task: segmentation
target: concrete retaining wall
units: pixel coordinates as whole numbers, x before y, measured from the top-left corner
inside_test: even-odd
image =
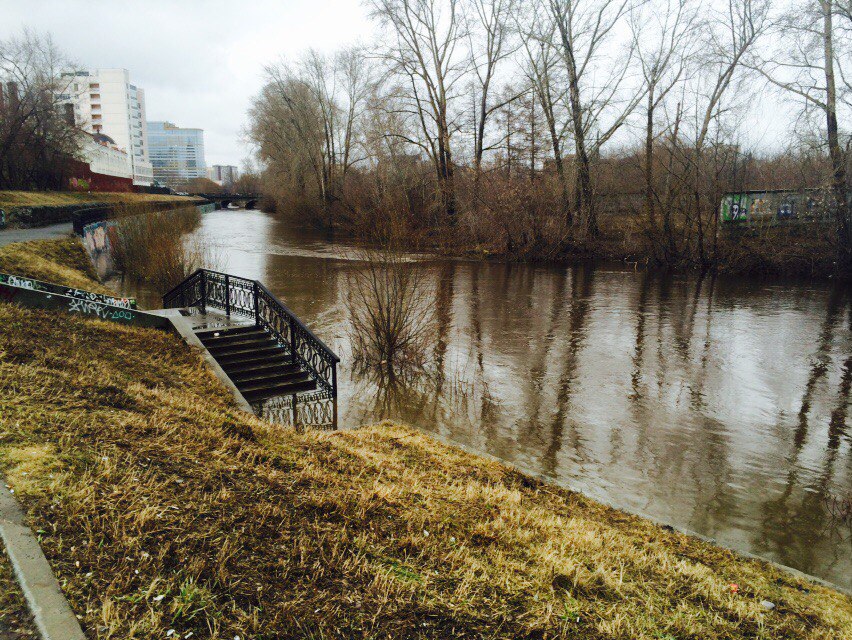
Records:
[[[30,206],[14,207],[6,210],[4,215],[6,226],[25,228],[45,226],[65,222],[73,221],[77,218],[81,218],[82,222],[75,230],[79,234],[83,225],[100,220],[106,220],[114,209],[115,203],[103,202],[86,202],[66,205],[44,206]],[[191,206],[191,203],[185,203],[178,201],[155,201],[149,202],[130,203],[143,205],[151,209],[160,210],[176,208],[183,206]],[[76,217],[75,213],[84,214]],[[0,229],[4,224],[0,222]]]
[[[71,313],[76,313],[94,318],[122,323],[134,326],[172,330],[172,325],[167,318],[127,307],[114,305],[84,296],[69,296],[41,291],[26,286],[15,286],[22,283],[11,284],[5,282],[0,284],[0,302],[13,303],[29,308],[59,310]]]
[[[97,202],[56,206],[17,207],[9,209],[6,213],[6,225],[25,228],[45,226],[58,223],[71,221],[73,213],[82,210],[109,207],[109,203]]]

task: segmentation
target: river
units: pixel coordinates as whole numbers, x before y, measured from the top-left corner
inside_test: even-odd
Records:
[[[852,293],[845,287],[828,283],[654,274],[616,266],[544,266],[420,258],[413,268],[425,269],[435,288],[435,311],[441,323],[431,356],[437,373],[387,386],[352,369],[347,310],[348,277],[358,253],[350,243],[328,241],[322,233],[301,229],[260,211],[231,210],[207,214],[196,234],[215,244],[223,271],[262,281],[340,355],[340,425],[350,427],[390,417],[498,458],[534,474],[613,505],[717,540],[720,544],[776,561],[852,589],[852,524],[838,521],[829,508],[832,499],[852,499],[852,438],[850,400],[852,381]],[[160,301],[136,290],[136,294],[153,307]]]

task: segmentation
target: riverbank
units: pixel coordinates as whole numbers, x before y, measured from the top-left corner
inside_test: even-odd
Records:
[[[69,205],[82,204],[94,202],[112,204],[140,204],[160,202],[182,201],[193,201],[195,198],[162,194],[131,193],[117,192],[65,192],[57,191],[53,192],[9,191],[0,191],[0,209],[8,210],[13,208],[20,207],[63,206]]]
[[[832,225],[809,222],[757,226],[721,224],[718,229],[707,228],[706,246],[700,251],[682,246],[682,238],[665,247],[667,240],[643,226],[642,218],[626,213],[602,216],[599,222],[599,233],[595,238],[574,237],[570,231],[557,226],[542,224],[543,229],[513,229],[514,218],[524,218],[507,211],[504,226],[494,222],[488,228],[488,233],[472,231],[477,222],[463,218],[454,226],[442,225],[418,229],[400,222],[396,228],[396,247],[409,252],[427,252],[446,257],[517,263],[571,265],[613,262],[644,270],[678,273],[711,273],[736,276],[756,276],[768,279],[790,277],[824,280],[834,279],[845,281],[852,279],[852,265],[840,264]],[[267,210],[297,224],[307,224],[330,234],[367,243],[376,241],[377,234],[388,233],[378,222],[366,224],[337,223],[331,230],[309,209],[296,209],[296,215],[266,199]]]
[[[844,638],[852,631],[852,599],[777,569],[533,480],[507,467],[446,446],[408,428],[386,424],[330,434],[297,434],[238,412],[226,390],[182,342],[167,334],[0,304],[0,470],[20,498],[73,607],[91,637],[180,637],[436,637],[720,638],[753,637]],[[20,274],[38,277],[46,270],[93,281],[71,239],[54,251],[48,244],[11,246]],[[12,266],[0,252],[0,272]]]
[[[93,193],[67,192],[46,192],[0,191],[0,230],[6,227],[24,229],[70,222],[83,210],[98,210],[104,213],[125,214],[173,208],[190,204],[204,202],[199,198],[157,194],[97,192]]]

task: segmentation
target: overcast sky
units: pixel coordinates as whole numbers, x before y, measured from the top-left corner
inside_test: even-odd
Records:
[[[128,68],[133,83],[145,89],[148,120],[170,120],[179,126],[203,128],[205,132],[206,158],[208,164],[240,164],[251,148],[241,140],[251,99],[261,88],[264,64],[274,62],[282,56],[293,59],[310,46],[328,52],[356,42],[371,42],[378,32],[360,0],[144,0],[0,0],[0,40],[19,32],[25,25],[38,32],[50,32],[58,46],[83,68]],[[795,113],[792,104],[780,100],[763,86],[753,86],[741,125],[743,141],[762,149],[782,148]]]
[[[58,46],[83,68],[127,68],[133,83],[145,90],[148,120],[170,120],[179,126],[204,128],[205,134],[207,164],[240,164],[250,150],[240,139],[251,97],[261,88],[263,65],[284,56],[291,58],[310,46],[326,52],[372,36],[373,26],[359,0],[148,0],[139,3],[122,0],[0,0],[0,39],[4,39],[27,26],[39,32],[50,32]]]

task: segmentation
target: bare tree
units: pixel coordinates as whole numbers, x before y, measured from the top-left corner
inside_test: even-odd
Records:
[[[448,221],[454,223],[457,212],[452,144],[452,136],[455,126],[451,104],[458,95],[458,85],[468,69],[468,61],[459,49],[467,33],[460,0],[371,0],[373,14],[390,32],[393,41],[383,49],[382,56],[390,64],[392,72],[401,76],[407,100],[405,108],[416,120],[421,131],[418,138],[407,137],[408,142],[415,145],[428,155],[435,170],[441,207]]]
[[[78,156],[81,142],[80,133],[74,126],[73,112],[67,114],[63,105],[73,81],[73,75],[63,75],[62,70],[71,66],[68,60],[57,48],[49,35],[42,36],[26,30],[22,34],[0,43],[0,188],[63,188],[69,160]]]
[[[329,226],[334,225],[333,206],[343,199],[343,182],[352,165],[362,159],[362,154],[357,153],[359,125],[370,90],[372,80],[362,52],[356,48],[341,51],[331,59],[310,49],[296,66],[281,63],[267,67],[267,84],[250,111],[252,124],[250,134],[264,160],[277,172],[287,177],[295,190],[304,192],[308,182],[313,182],[323,213],[323,222]]]
[[[773,84],[801,101],[806,111],[817,110],[824,120],[824,136],[831,164],[831,188],[833,196],[830,208],[834,213],[837,229],[838,242],[844,260],[852,264],[852,205],[848,200],[849,131],[841,131],[838,119],[839,103],[843,103],[843,94],[852,90],[852,50],[844,39],[852,36],[852,2],[840,0],[808,0],[790,9],[779,22],[776,29],[778,34],[783,34],[785,46],[778,48],[768,60],[759,60],[753,66]],[[842,23],[835,26],[835,17]]]
[[[566,93],[561,87],[563,83],[558,75],[559,54],[555,42],[555,26],[553,21],[542,19],[539,5],[533,5],[528,12],[516,14],[516,27],[521,36],[522,47],[526,58],[523,68],[528,81],[536,95],[546,123],[552,155],[561,191],[562,212],[569,226],[573,221],[572,210],[570,205],[569,188],[564,162],[564,141],[571,121],[563,116]]]
[[[645,152],[644,157],[645,191],[645,216],[650,227],[657,227],[655,210],[658,197],[655,191],[654,160],[654,146],[659,135],[654,127],[656,110],[683,78],[693,49],[698,15],[693,0],[663,0],[646,5],[648,13],[637,11],[631,15],[631,28],[646,94]]]
[[[727,145],[721,140],[723,116],[727,111],[725,101],[738,79],[742,78],[748,55],[769,25],[769,0],[728,0],[723,9],[709,11],[701,24],[700,56],[696,59],[697,71],[692,78],[695,120],[690,143],[679,152],[681,162],[676,179],[682,183],[691,185],[692,214],[686,225],[691,234],[693,229],[699,267],[706,269],[714,257],[708,254],[707,239],[712,238],[714,248],[717,238],[719,186],[722,168],[732,149],[732,145]],[[714,158],[708,158],[708,145],[715,135]]]
[[[485,144],[485,135],[487,122],[490,116],[515,96],[511,96],[492,104],[490,100],[490,92],[498,64],[513,52],[513,47],[507,42],[509,38],[509,17],[513,11],[514,0],[469,0],[474,19],[470,31],[472,67],[477,80],[479,100],[475,114],[474,149],[474,168],[478,179],[481,168]]]

